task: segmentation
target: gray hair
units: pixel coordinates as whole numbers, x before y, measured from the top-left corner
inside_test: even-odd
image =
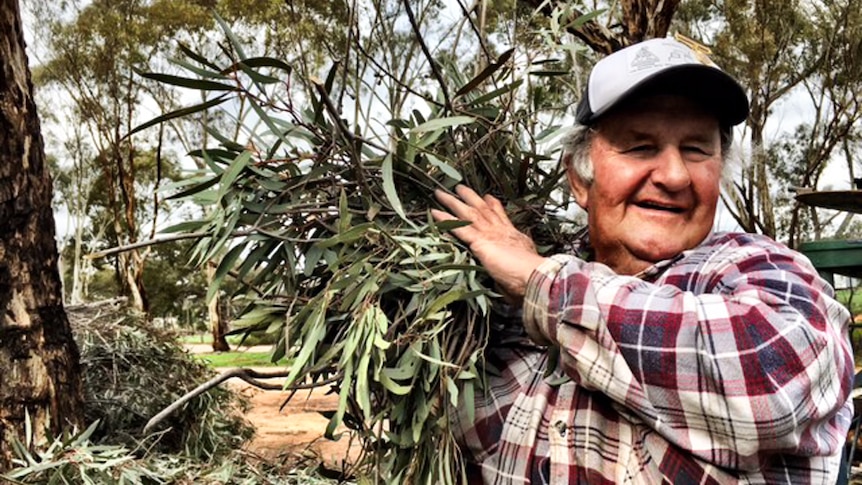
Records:
[[[592,185],[594,178],[593,165],[590,156],[590,150],[593,139],[597,131],[592,126],[579,124],[575,124],[561,140],[562,150],[562,159],[569,169],[573,170],[580,180],[587,186]],[[728,177],[727,162],[731,157],[732,135],[732,127],[721,126],[720,131],[721,154],[723,164],[722,179]]]

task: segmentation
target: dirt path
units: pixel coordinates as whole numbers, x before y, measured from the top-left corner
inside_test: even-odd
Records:
[[[323,464],[330,470],[341,470],[346,461],[355,460],[359,450],[357,445],[350,446],[350,437],[343,427],[337,431],[345,432],[338,441],[332,441],[325,438],[324,433],[329,420],[320,413],[326,411],[334,411],[337,407],[337,396],[333,394],[327,395],[324,390],[298,392],[282,409],[287,393],[279,391],[267,391],[251,387],[243,382],[236,380],[228,384],[250,398],[251,407],[245,416],[256,428],[256,433],[253,439],[246,445],[248,450],[267,458],[291,461],[309,460]]]
[[[225,384],[247,396],[251,406],[245,416],[256,428],[255,437],[245,445],[247,450],[268,459],[289,462],[309,461],[313,463],[321,463],[330,470],[342,470],[345,462],[355,462],[358,456],[359,448],[356,443],[351,444],[346,428],[342,427],[336,431],[344,433],[338,441],[329,440],[323,436],[329,421],[321,412],[337,410],[337,394],[326,394],[326,389],[299,392],[283,407],[284,402],[289,393],[281,391],[269,391],[258,389],[234,377]],[[205,353],[213,351],[209,344],[186,344],[186,348],[193,353]],[[244,351],[259,352],[272,350],[269,346],[244,347]],[[256,369],[264,372],[275,370],[270,367]],[[272,378],[269,383],[278,382]]]

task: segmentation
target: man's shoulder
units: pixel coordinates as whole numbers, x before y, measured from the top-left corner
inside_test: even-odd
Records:
[[[690,260],[701,262],[700,270],[722,273],[731,272],[743,272],[756,271],[769,268],[808,274],[817,274],[815,270],[808,259],[801,253],[767,236],[751,233],[733,232],[712,233],[703,242],[689,254]]]
[[[739,232],[717,232],[711,234],[697,247],[693,249],[694,252],[714,254],[718,253],[733,254],[737,257],[744,257],[767,253],[787,255],[795,260],[799,253],[767,236],[759,234]]]
[[[746,246],[751,246],[764,248],[784,251],[789,249],[787,246],[767,236],[755,233],[737,232],[713,232],[702,242],[701,247],[708,247],[735,246],[739,247]]]

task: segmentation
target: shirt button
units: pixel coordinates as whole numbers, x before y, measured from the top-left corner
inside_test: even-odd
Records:
[[[559,433],[561,437],[565,437],[566,435],[567,430],[567,426],[565,422],[561,420],[558,420],[554,425],[554,426]]]

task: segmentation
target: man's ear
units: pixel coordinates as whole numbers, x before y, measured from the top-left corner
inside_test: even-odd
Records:
[[[571,154],[566,154],[563,160],[566,170],[566,174],[569,186],[577,204],[585,210],[587,210],[588,202],[589,186],[583,182],[583,181],[572,166],[571,160],[572,156]]]

